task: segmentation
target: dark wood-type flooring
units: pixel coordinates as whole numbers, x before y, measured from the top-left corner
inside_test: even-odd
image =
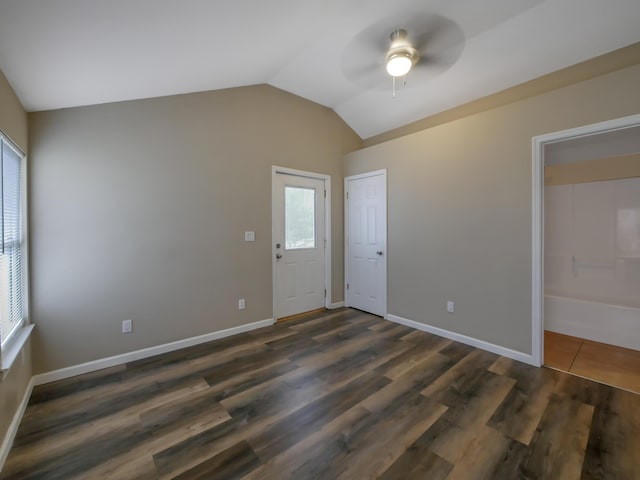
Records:
[[[316,314],[278,325],[35,388],[11,452],[0,477],[4,479],[304,479],[576,479],[640,479],[640,396],[546,368],[537,368],[349,309]]]

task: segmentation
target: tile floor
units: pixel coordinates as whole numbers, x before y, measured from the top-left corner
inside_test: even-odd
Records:
[[[640,394],[640,351],[633,350],[548,331],[545,331],[545,355],[544,364],[549,367],[571,373],[603,383],[635,392]]]

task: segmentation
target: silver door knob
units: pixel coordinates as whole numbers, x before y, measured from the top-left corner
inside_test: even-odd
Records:
[[[377,251],[376,254],[380,256],[384,255],[383,254],[383,251],[381,250],[379,251]]]
[[[278,254],[280,253],[276,254],[276,259],[280,259],[282,258],[282,254]]]

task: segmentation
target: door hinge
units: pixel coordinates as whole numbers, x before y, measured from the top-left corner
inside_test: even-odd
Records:
[[[324,191],[324,198],[326,198],[327,194],[326,188]]]
[[[349,192],[346,192],[346,199],[349,199]]]
[[[349,284],[348,282],[346,286],[347,290],[349,290]]]
[[[324,293],[324,294],[325,299],[327,295],[327,291],[325,288]]]

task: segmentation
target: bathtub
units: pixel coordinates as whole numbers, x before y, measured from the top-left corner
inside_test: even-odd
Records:
[[[544,325],[546,330],[637,350],[640,350],[640,302],[627,301],[622,304],[614,304],[608,299],[570,297],[558,295],[553,292],[545,291],[544,302]]]

